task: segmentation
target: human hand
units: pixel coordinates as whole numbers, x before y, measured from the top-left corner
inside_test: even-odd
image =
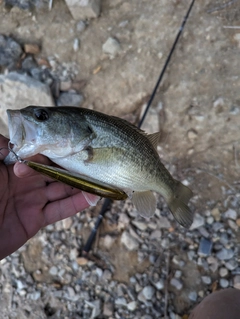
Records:
[[[2,149],[0,155],[0,260],[15,251],[20,247],[29,239],[35,235],[41,228],[73,215],[89,206],[81,191],[72,188],[62,183],[53,180],[34,171],[26,165],[17,162],[13,165],[6,166],[2,161],[8,153],[8,149]],[[30,160],[48,165],[51,165],[50,160],[41,155],[36,155]],[[0,135],[0,148],[8,146],[8,139]],[[98,197],[92,194],[93,198],[98,198]]]

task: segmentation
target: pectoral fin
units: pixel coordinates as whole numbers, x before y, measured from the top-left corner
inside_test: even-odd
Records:
[[[84,196],[84,197],[90,206],[96,206],[96,205],[100,199],[100,197],[86,192],[84,191],[82,191],[82,193]]]
[[[156,199],[152,191],[147,191],[143,192],[134,192],[132,197],[132,201],[133,203],[136,207],[141,216],[145,217],[146,218],[150,218],[155,213],[156,207]]]

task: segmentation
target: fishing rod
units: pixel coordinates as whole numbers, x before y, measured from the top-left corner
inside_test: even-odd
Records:
[[[176,46],[183,31],[185,25],[189,17],[191,11],[193,7],[195,0],[192,0],[186,14],[183,19],[176,37],[169,53],[160,74],[155,86],[148,102],[145,110],[144,113],[141,118],[138,125],[139,129],[141,127],[146,117],[150,107],[151,106],[158,89],[162,81],[163,77],[170,62],[172,56],[175,50]],[[86,256],[89,252],[96,235],[98,229],[100,225],[105,214],[109,209],[111,207],[112,201],[111,199],[106,198],[103,204],[97,220],[87,241],[83,249],[82,254]]]

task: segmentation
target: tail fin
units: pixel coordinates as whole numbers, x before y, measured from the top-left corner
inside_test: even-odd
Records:
[[[184,185],[180,182],[176,180],[175,183],[175,188],[173,192],[173,196],[170,199],[168,203],[169,208],[171,211],[174,217],[180,225],[181,225],[186,228],[190,227],[193,221],[193,213],[192,213],[187,205],[190,199],[193,195],[192,191],[186,186]]]

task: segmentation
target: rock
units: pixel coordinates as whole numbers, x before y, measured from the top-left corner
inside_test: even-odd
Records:
[[[240,47],[240,33],[236,33],[233,38],[234,38],[234,39],[238,44],[239,49]]]
[[[167,249],[169,248],[170,244],[170,242],[168,238],[164,238],[161,240],[161,244],[162,248]]]
[[[118,297],[115,301],[115,305],[118,306],[126,306],[127,304],[126,299],[123,297]]]
[[[210,237],[210,235],[206,228],[205,227],[202,227],[198,228],[199,232],[201,235],[202,236],[206,238]]]
[[[225,267],[221,267],[219,270],[219,273],[221,277],[226,277],[228,275],[228,271]]]
[[[82,20],[80,20],[77,24],[76,26],[76,30],[80,33],[82,33],[86,28],[86,23]]]
[[[166,217],[160,215],[158,221],[158,226],[160,229],[164,229],[164,228],[168,229],[172,226],[171,225],[169,221]]]
[[[218,99],[214,101],[213,106],[215,108],[224,106],[225,102],[224,104],[224,99],[221,97],[218,98]]]
[[[92,309],[91,319],[96,318],[100,315],[101,311],[101,302],[98,298],[96,301],[95,299],[92,303],[92,305],[93,311]]]
[[[190,129],[187,133],[188,139],[191,141],[195,141],[198,135],[197,131],[193,129]]]
[[[144,287],[142,291],[142,293],[146,300],[151,300],[155,292],[155,290],[152,286],[148,285],[149,286]]]
[[[178,290],[181,290],[183,288],[183,284],[182,283],[179,279],[175,278],[172,278],[170,281],[171,286],[172,286]]]
[[[222,289],[223,288],[227,288],[229,285],[229,281],[227,279],[223,278],[221,278],[219,282],[219,283]]]
[[[207,259],[208,264],[210,265],[209,267],[210,269],[213,273],[216,272],[217,268],[218,270],[219,265],[219,261],[214,257],[213,256],[209,256]]]
[[[137,228],[142,231],[146,230],[148,227],[147,223],[145,222],[140,222],[135,220],[134,219],[131,223]]]
[[[198,255],[202,257],[205,257],[210,255],[212,250],[212,241],[205,238],[201,238],[198,251]]]
[[[129,302],[127,305],[127,309],[130,311],[135,311],[137,307],[137,301],[131,301],[133,302]]]
[[[221,215],[219,209],[215,207],[216,208],[212,209],[211,213],[215,220],[218,221],[221,219]]]
[[[197,302],[197,298],[198,296],[196,291],[191,291],[188,295],[188,296],[190,300],[195,302],[196,300]]]
[[[232,209],[228,209],[224,214],[225,219],[226,218],[229,218],[233,220],[236,220],[237,218],[237,212],[236,211]]]
[[[62,92],[57,100],[57,105],[60,106],[73,106],[78,107],[82,104],[83,100],[83,96],[81,94],[73,93],[64,92],[63,94]]]
[[[107,281],[112,279],[112,274],[110,270],[106,269],[103,271],[102,279],[103,281]]]
[[[34,9],[32,8],[37,7],[41,8],[47,5],[45,0],[5,0],[5,4],[9,6],[16,6],[20,8],[20,9],[27,10]]]
[[[134,238],[130,235],[128,231],[124,231],[122,234],[121,238],[121,242],[127,249],[131,251],[136,250],[139,246],[139,242]]]
[[[175,274],[174,275],[175,278],[181,278],[182,274],[182,271],[180,270],[176,270]]]
[[[83,266],[87,264],[88,263],[88,259],[84,258],[85,257],[81,257],[77,258],[77,261],[78,265]]]
[[[154,239],[159,240],[161,238],[162,234],[161,230],[157,229],[153,231],[150,236],[150,240],[156,240]]]
[[[232,249],[228,249],[224,248],[222,249],[218,252],[217,253],[216,255],[218,259],[223,260],[227,260],[231,259],[234,255],[234,251]]]
[[[103,53],[107,54],[111,57],[115,57],[121,50],[120,44],[115,38],[109,37],[106,42],[102,45],[102,49]]]
[[[28,71],[28,72],[32,70],[30,69],[37,68],[38,68],[38,66],[35,60],[32,56],[28,55],[30,56],[28,56],[23,60],[21,65],[23,70]]]
[[[7,75],[0,75],[1,106],[0,113],[0,117],[7,126],[8,121],[6,111],[8,109],[18,109],[23,108],[29,105],[54,106],[54,103],[51,94],[51,92],[48,86],[38,81],[27,75],[21,74],[14,72],[12,72]]]
[[[234,275],[233,282],[233,287],[237,289],[240,289],[240,275],[236,275],[235,277]]]
[[[204,225],[205,223],[204,217],[200,216],[202,215],[196,214],[195,214],[193,222],[190,228],[190,230],[193,230],[198,228]]]
[[[111,248],[115,241],[115,238],[109,235],[105,235],[107,236],[104,236],[101,240],[102,245],[107,249],[109,250]]]
[[[236,221],[236,223],[240,228],[240,219],[239,217]]]
[[[219,222],[215,222],[213,225],[213,231],[216,232],[217,232],[225,226],[223,224]]]
[[[238,227],[239,227],[236,223],[236,222],[232,220],[228,220],[228,224],[230,228],[234,230],[236,233],[238,231]]]
[[[161,279],[155,283],[154,282],[154,286],[155,286],[157,290],[162,290],[164,287],[164,281]]]
[[[11,67],[19,60],[22,53],[22,49],[21,47],[13,38],[5,36],[0,34],[0,66]]]
[[[73,223],[73,219],[70,217],[68,218],[67,218],[63,220],[62,219],[62,223],[63,229],[67,230],[70,229]]]
[[[56,266],[52,266],[49,271],[49,272],[52,276],[56,276],[58,273],[58,268]]]
[[[73,48],[74,52],[77,52],[79,50],[80,46],[80,40],[77,38],[75,38],[73,42]]]
[[[39,53],[40,53],[40,47],[36,44],[24,44],[24,49],[25,53],[35,55]]]
[[[234,259],[232,259],[230,260],[225,263],[225,267],[229,270],[231,271],[237,268],[238,266],[238,262]]]
[[[110,317],[112,316],[114,311],[114,307],[113,303],[109,302],[105,302],[103,308],[103,315],[108,316],[106,317]]]
[[[66,3],[72,15],[75,20],[82,20],[91,18],[95,18],[99,16],[101,8],[101,0],[78,0],[80,1],[72,0],[65,0]]]
[[[205,284],[210,285],[211,283],[212,282],[210,277],[208,276],[202,276],[201,279],[202,277],[202,282]]]

